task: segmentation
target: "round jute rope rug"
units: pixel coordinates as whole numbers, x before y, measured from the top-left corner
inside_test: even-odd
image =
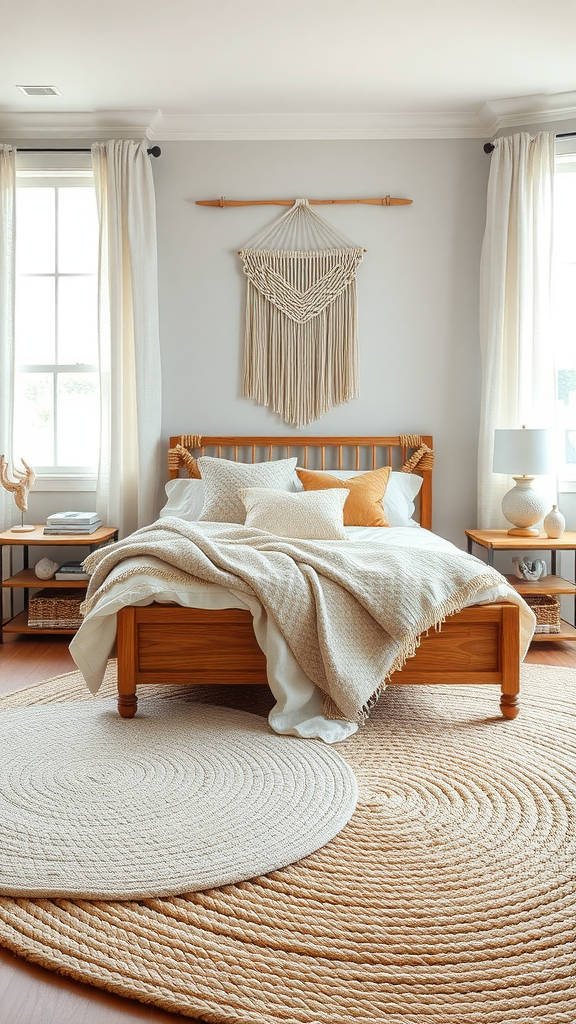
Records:
[[[12,896],[62,896],[108,899],[134,899],[175,894],[233,883],[278,869],[309,855],[334,837],[352,816],[358,791],[352,770],[334,749],[320,742],[274,735],[262,717],[226,707],[148,699],[137,719],[126,721],[100,700],[11,709],[0,713],[0,893]]]
[[[61,899],[0,898],[0,942],[19,955],[76,979],[189,1016],[223,1024],[574,1024],[576,1017],[575,963],[576,763],[576,671],[529,665],[523,671],[522,712],[514,722],[494,714],[496,690],[491,687],[394,687],[385,692],[365,727],[338,747],[359,780],[359,800],[353,817],[331,843],[298,863],[239,884],[178,896],[128,902]],[[159,691],[165,704],[230,702],[266,714],[271,700],[262,687]],[[0,709],[85,698],[85,688],[75,673],[1,699]]]

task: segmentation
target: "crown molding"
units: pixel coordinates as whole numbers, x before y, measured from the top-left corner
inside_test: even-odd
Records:
[[[69,139],[77,140],[104,141],[116,136],[140,140],[147,137],[147,130],[156,113],[153,109],[144,111],[106,111],[96,112],[30,113],[0,112],[0,138],[15,142],[26,139],[62,140]]]
[[[544,94],[489,101],[484,103],[478,112],[478,118],[485,126],[486,133],[492,135],[505,128],[540,123],[548,123],[576,118],[576,91],[554,94]]]
[[[350,114],[198,114],[157,110],[31,113],[0,112],[0,140],[15,142],[25,139],[105,141],[112,137],[147,139],[157,142],[170,141],[362,140],[411,139],[489,139],[505,128],[572,119],[576,118],[576,91],[550,95],[538,95],[486,101],[477,111]]]
[[[149,139],[155,141],[201,141],[277,140],[398,139],[485,138],[486,131],[475,114],[455,112],[364,114],[218,114],[214,115],[158,112],[152,120],[147,134]]]

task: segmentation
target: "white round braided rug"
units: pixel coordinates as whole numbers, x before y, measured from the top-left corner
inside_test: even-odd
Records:
[[[57,704],[6,710],[0,717],[0,894],[14,896],[63,896],[108,899],[133,899],[168,895],[229,884],[277,869],[305,857],[332,839],[353,814],[358,790],[352,770],[336,751],[321,742],[274,735],[263,718],[225,707],[147,699],[135,719],[127,720],[101,701],[86,700],[66,705]]]
[[[497,687],[390,687],[383,696],[365,727],[338,747],[359,780],[359,799],[353,818],[329,844],[298,863],[239,884],[176,896],[128,902],[72,899],[0,898],[0,943],[32,961],[82,981],[192,1017],[221,1024],[573,1024],[576,1020],[576,883],[576,671],[530,665],[523,669],[521,712],[514,722],[499,717]],[[271,701],[264,687],[159,691],[165,705],[232,702],[266,715]],[[73,674],[0,699],[0,708],[83,699],[86,693],[78,676]]]

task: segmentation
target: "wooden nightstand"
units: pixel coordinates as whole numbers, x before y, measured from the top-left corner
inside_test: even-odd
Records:
[[[468,552],[473,554],[473,545],[476,544],[486,550],[488,564],[493,565],[495,552],[500,551],[550,551],[551,574],[535,582],[521,580],[513,574],[505,574],[508,581],[521,595],[573,595],[575,602],[575,623],[576,621],[576,585],[557,575],[557,551],[572,551],[576,553],[576,532],[565,532],[560,538],[554,539],[548,537],[542,530],[537,537],[523,537],[508,534],[506,529],[500,530],[466,530]],[[576,628],[562,619],[560,633],[536,633],[532,641],[576,640]]]
[[[18,534],[8,530],[0,534],[0,568],[2,564],[2,550],[5,545],[10,547],[8,578],[2,581],[2,588],[9,588],[12,599],[13,589],[22,589],[25,593],[25,610],[13,616],[13,603],[11,599],[11,614],[0,630],[0,644],[5,632],[33,634],[73,634],[77,631],[72,628],[41,628],[28,626],[27,599],[29,590],[49,588],[73,589],[86,588],[86,581],[62,581],[53,579],[45,580],[39,579],[35,574],[34,569],[29,567],[29,548],[43,546],[63,548],[86,547],[91,551],[112,540],[117,540],[118,529],[110,527],[101,527],[91,534],[43,535],[44,525],[34,526],[34,531]],[[23,548],[23,569],[12,574],[12,549],[15,547]],[[62,552],[64,561],[66,552]]]

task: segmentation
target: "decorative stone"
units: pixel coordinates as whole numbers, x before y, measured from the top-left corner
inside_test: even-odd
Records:
[[[59,567],[58,563],[55,562],[44,556],[35,566],[35,573],[38,578],[46,580],[52,578]]]
[[[551,511],[545,516],[543,523],[544,529],[548,537],[552,539],[556,539],[561,537],[565,528],[565,518],[556,505],[553,505]]]

